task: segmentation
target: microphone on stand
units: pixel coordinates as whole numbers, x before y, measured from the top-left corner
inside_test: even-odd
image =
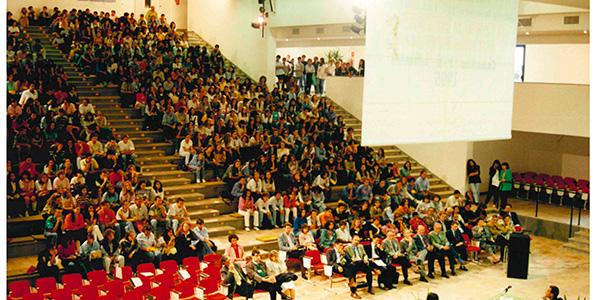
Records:
[[[512,287],[510,284],[509,286],[507,286],[504,290],[505,295]]]

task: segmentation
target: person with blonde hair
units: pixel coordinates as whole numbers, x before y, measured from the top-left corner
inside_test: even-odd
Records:
[[[294,282],[298,279],[297,275],[291,272],[288,272],[286,262],[279,259],[279,252],[276,250],[272,250],[269,254],[269,258],[266,262],[267,270],[269,275],[275,276],[276,281],[277,285],[281,285],[282,292],[291,299],[295,299],[295,289],[296,287]]]

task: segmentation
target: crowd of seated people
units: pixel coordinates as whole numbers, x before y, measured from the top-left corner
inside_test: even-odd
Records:
[[[454,273],[454,259],[465,270],[466,253],[463,234],[486,245],[490,254],[503,247],[514,226],[510,217],[486,216],[484,208],[465,200],[457,193],[445,200],[431,193],[427,171],[414,178],[409,160],[401,166],[387,161],[384,150],[361,147],[351,128],[347,129],[328,98],[306,94],[293,78],[286,78],[288,84],[268,88],[265,76],[257,83],[237,78],[233,70],[224,68],[224,59],[217,46],[212,50],[188,45],[184,35],[178,34],[174,23],[169,24],[154,12],[137,18],[132,15],[55,9],[46,22],[54,42],[82,71],[95,76],[98,84],[115,83],[120,87],[122,106],[138,108],[148,129],[161,129],[181,158],[181,168],[194,172],[198,183],[210,179],[222,180],[227,186],[225,195],[243,219],[246,230],[263,228],[285,227],[278,243],[288,258],[302,258],[308,249],[328,252],[335,270],[351,279],[352,296],[356,298],[356,272],[394,274],[390,264],[397,263],[402,266],[405,283],[410,264],[418,265],[422,281],[426,280],[423,265],[427,259],[429,278],[433,277],[433,261],[437,259],[445,277],[445,256],[450,260],[450,272]],[[159,179],[151,183],[139,179],[133,142],[125,135],[118,143],[106,128],[106,120],[87,99],[80,99],[61,69],[43,56],[25,35],[16,34],[8,45],[17,50],[9,68],[9,154],[9,216],[42,213],[49,249],[40,255],[41,264],[58,255],[67,272],[84,272],[126,264],[135,266],[141,262],[157,263],[167,257],[179,260],[190,255],[201,256],[215,251],[201,220],[190,220],[183,198],[167,204]],[[326,206],[335,185],[344,185],[342,199],[334,209]],[[273,284],[274,277],[256,269],[250,280]],[[233,263],[244,260],[239,248],[233,245]],[[390,234],[405,236],[399,249]],[[381,281],[381,287],[390,288],[395,282]],[[280,292],[280,287],[265,286],[268,291]],[[384,265],[374,263],[373,257],[383,258]],[[10,26],[21,26],[9,15]],[[362,247],[366,241],[373,247]]]

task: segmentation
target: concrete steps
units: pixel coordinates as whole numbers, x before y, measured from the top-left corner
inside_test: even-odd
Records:
[[[589,229],[582,229],[576,232],[573,237],[569,238],[569,241],[561,246],[565,249],[572,251],[589,254],[590,252],[590,244]]]
[[[189,181],[195,178],[192,172],[177,170],[170,170],[168,171],[160,171],[144,172],[141,174],[142,178],[151,179],[158,179],[164,182],[164,180],[171,179],[178,179],[183,178],[188,180]]]

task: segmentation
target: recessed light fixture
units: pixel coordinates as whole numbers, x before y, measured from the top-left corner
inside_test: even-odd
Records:
[[[350,38],[351,39],[353,39],[352,35]]]
[[[288,39],[287,37],[285,40],[286,42],[290,40]]]
[[[529,32],[525,32],[525,35],[529,35],[531,33]]]
[[[583,33],[586,34],[589,32],[586,30],[584,30]]]
[[[321,38],[317,38],[317,40],[321,40]]]

